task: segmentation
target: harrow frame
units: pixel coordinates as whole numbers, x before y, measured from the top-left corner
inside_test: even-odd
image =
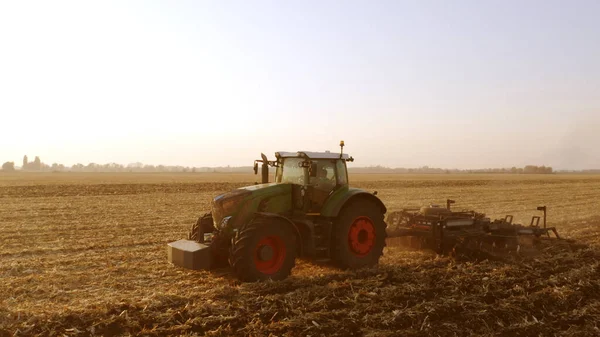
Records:
[[[447,199],[445,208],[435,205],[419,208],[408,208],[388,214],[387,221],[388,226],[387,233],[389,238],[408,238],[408,242],[404,240],[403,244],[418,249],[426,248],[431,249],[441,254],[453,251],[459,246],[467,249],[486,250],[495,252],[499,250],[520,253],[522,244],[525,238],[529,237],[534,241],[544,235],[550,237],[551,231],[557,239],[561,239],[555,227],[547,227],[547,206],[540,206],[536,209],[543,212],[542,216],[534,215],[529,225],[513,224],[513,215],[507,215],[501,219],[492,220],[483,214],[472,210],[464,211],[452,211],[451,206],[456,201]],[[543,218],[543,227],[539,225]]]

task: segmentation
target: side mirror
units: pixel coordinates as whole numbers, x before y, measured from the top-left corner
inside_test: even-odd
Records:
[[[309,168],[309,173],[310,177],[317,177],[317,163],[311,163],[310,167]]]
[[[256,161],[254,164],[253,171],[254,169],[254,171],[255,176],[258,172],[258,164]]]

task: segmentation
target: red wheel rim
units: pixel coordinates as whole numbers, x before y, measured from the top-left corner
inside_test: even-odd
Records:
[[[261,239],[255,248],[254,259],[255,266],[258,271],[264,274],[273,274],[280,270],[283,265],[286,254],[286,247],[281,237],[277,236],[266,236]]]
[[[368,255],[375,244],[375,228],[371,219],[365,216],[360,216],[353,221],[348,234],[348,240],[350,251],[354,254],[361,257]]]

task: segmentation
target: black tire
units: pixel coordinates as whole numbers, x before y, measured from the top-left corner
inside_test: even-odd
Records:
[[[383,248],[385,247],[386,229],[386,225],[384,221],[384,215],[379,206],[372,202],[365,200],[356,200],[343,208],[334,227],[332,247],[332,258],[335,264],[342,268],[355,269],[376,265],[383,254]]]
[[[217,268],[228,267],[229,263],[228,262],[229,255],[231,242],[231,237],[226,235],[219,231],[214,231],[210,244],[211,254],[211,268]]]
[[[214,229],[212,214],[210,213],[206,213],[198,219],[196,223],[192,227],[188,235],[188,239],[196,241],[204,244],[204,233],[213,233]]]
[[[286,278],[290,275],[292,269],[295,265],[295,261],[297,254],[297,244],[294,230],[290,224],[280,221],[268,219],[253,222],[241,228],[233,239],[230,252],[229,262],[237,278],[246,282],[252,282],[262,280],[282,280]],[[268,254],[270,249],[271,255]]]

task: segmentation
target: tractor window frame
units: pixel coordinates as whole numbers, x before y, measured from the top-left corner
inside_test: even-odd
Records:
[[[276,168],[275,175],[275,182],[280,183],[282,180],[282,173],[283,175],[282,165],[278,165]]]
[[[300,185],[306,185],[308,177],[308,169],[299,165],[305,159],[298,157],[287,157],[281,159],[281,163],[277,166],[276,173],[275,181],[279,183],[290,183]],[[293,168],[299,168],[302,172],[302,177],[299,175],[294,175],[284,180],[284,177],[286,173],[286,166],[288,169]],[[299,184],[300,177],[304,183]],[[295,164],[285,165],[290,163],[288,162],[295,162]]]
[[[347,185],[348,183],[348,173],[346,164],[345,160],[336,160],[335,166],[336,176],[336,181],[337,185]]]

